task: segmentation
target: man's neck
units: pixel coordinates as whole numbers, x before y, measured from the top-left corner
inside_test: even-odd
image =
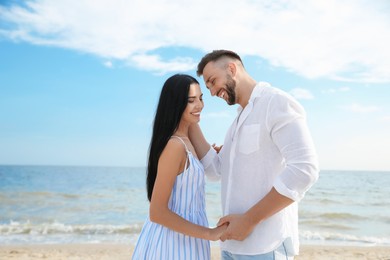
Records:
[[[250,78],[247,82],[241,82],[243,83],[241,89],[240,87],[241,93],[240,98],[238,104],[244,109],[248,103],[252,93],[257,83],[256,81]]]

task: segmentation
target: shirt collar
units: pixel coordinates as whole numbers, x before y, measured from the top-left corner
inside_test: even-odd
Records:
[[[260,97],[263,90],[265,86],[270,86],[270,84],[266,82],[258,82],[252,91],[251,95],[249,99],[248,104],[247,106],[252,103],[256,98]],[[242,112],[243,108],[239,105],[237,109],[237,112],[240,113]]]

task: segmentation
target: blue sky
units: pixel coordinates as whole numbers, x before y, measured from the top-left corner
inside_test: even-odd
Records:
[[[145,166],[153,117],[161,87],[166,78],[175,73],[187,73],[194,76],[197,63],[204,54],[214,49],[232,49],[240,54],[249,73],[258,81],[265,81],[290,93],[298,99],[307,111],[308,121],[318,152],[322,169],[347,170],[390,170],[389,150],[390,144],[390,16],[390,3],[386,1],[285,1],[155,1],[134,1],[39,0],[35,1],[0,1],[0,164]],[[204,85],[203,80],[199,78],[205,98],[205,108],[202,114],[201,125],[208,140],[219,144],[223,142],[225,132],[235,116],[237,106],[228,107],[221,99],[211,97]]]

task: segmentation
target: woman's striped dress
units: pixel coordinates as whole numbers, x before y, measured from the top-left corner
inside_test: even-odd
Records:
[[[165,259],[163,260],[177,259],[206,260],[210,259],[210,241],[184,235],[176,232],[156,223],[151,222],[149,218],[147,218],[141,232],[133,254],[132,260],[137,260],[141,259],[150,260]],[[203,165],[192,154],[186,147],[189,164],[190,163],[189,167],[185,166],[185,170],[181,174],[177,176],[172,191],[168,206],[171,210],[185,219],[196,224],[208,227],[208,223],[205,208],[205,181]],[[178,138],[185,144],[178,136]]]

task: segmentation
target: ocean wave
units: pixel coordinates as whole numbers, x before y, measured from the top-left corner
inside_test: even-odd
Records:
[[[319,213],[315,213],[313,212],[311,213],[312,217],[313,217],[331,220],[349,220],[347,221],[354,220],[363,220],[368,219],[368,216],[364,216],[350,213],[340,212],[333,212]]]
[[[325,242],[329,242],[347,244],[371,245],[382,246],[390,246],[390,237],[385,237],[363,236],[359,236],[347,234],[330,232],[320,232],[304,231],[300,231],[300,239],[304,241],[309,241],[312,243]]]
[[[142,227],[142,223],[138,224],[124,225],[113,225],[97,224],[75,225],[71,225],[57,222],[49,223],[34,224],[29,221],[22,223],[15,221],[10,221],[10,223],[0,225],[0,235],[6,236],[7,235],[23,234],[26,235],[41,235],[64,234],[96,235],[115,234],[138,234]]]
[[[331,222],[326,222],[322,220],[310,219],[306,220],[302,220],[300,221],[300,225],[305,226],[309,226],[317,228],[324,228],[334,230],[341,230],[339,231],[346,230],[352,230],[357,229],[347,224],[343,224]]]
[[[302,219],[319,219],[332,221],[347,220],[349,221],[354,220],[364,220],[368,219],[368,216],[359,215],[351,213],[339,212],[321,212],[309,211],[301,210],[299,213]]]
[[[348,213],[324,213],[319,215],[319,217],[326,219],[339,220],[352,220],[350,219],[357,220],[363,220],[366,218],[364,217],[359,215]]]
[[[79,194],[71,193],[56,192],[44,191],[22,191],[18,192],[11,192],[3,193],[0,197],[1,200],[5,202],[11,202],[20,201],[22,202],[26,200],[31,201],[36,201],[54,199],[68,199],[73,200],[83,197]]]
[[[302,203],[302,204],[307,205],[337,205],[341,203],[339,201],[335,199],[331,199],[328,197],[314,197],[314,196],[311,198],[305,198],[305,199]]]

